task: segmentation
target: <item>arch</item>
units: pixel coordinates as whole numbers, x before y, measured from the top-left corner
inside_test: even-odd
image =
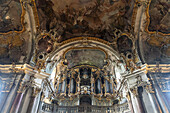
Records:
[[[79,40],[79,38],[74,38],[76,39],[72,41],[68,41],[68,43],[65,43],[60,46],[54,51],[49,54],[47,58],[46,56],[46,62],[51,62],[53,63],[48,63],[46,67],[46,72],[52,73],[50,72],[53,70],[57,63],[58,63],[62,60],[64,60],[63,57],[65,56],[63,56],[66,51],[73,48],[80,47],[85,47],[96,48],[96,47],[107,53],[109,53],[108,56],[108,57],[112,57],[112,56],[115,58],[111,60],[120,60],[120,54],[115,50],[108,44],[103,40],[103,42],[102,44],[102,40],[98,41],[94,40],[95,39],[99,39],[94,37],[93,38],[89,38],[89,40],[86,40],[87,37],[82,38],[81,36]],[[84,46],[83,44],[84,42]],[[88,46],[87,44],[88,42]]]
[[[92,101],[90,96],[82,96],[80,99],[80,105],[92,105]]]
[[[93,105],[99,105],[94,101],[99,101],[100,98],[110,98],[110,102],[103,102],[102,105],[112,105],[112,101],[115,99],[117,90],[118,90],[121,83],[122,82],[118,80],[122,78],[122,72],[126,72],[123,62],[120,62],[121,58],[118,52],[113,49],[112,46],[106,44],[95,40],[85,40],[81,39],[83,40],[75,40],[71,42],[64,44],[59,47],[49,55],[46,61],[50,61],[54,63],[51,63],[47,64],[46,69],[49,70],[53,71],[55,68],[55,77],[53,72],[53,78],[50,79],[54,79],[53,84],[58,84],[54,87],[57,87],[61,89],[60,93],[57,92],[58,97],[56,98],[62,98],[63,95],[67,99],[71,98],[74,99],[70,102],[74,105],[78,105],[77,101],[81,102],[79,104],[81,105],[85,97],[79,98],[77,97],[79,96],[88,95],[90,96],[85,98],[89,99],[87,103],[93,103]],[[104,56],[98,62],[102,61],[104,65],[93,65],[93,63],[89,64],[84,63],[80,64],[76,65],[78,64],[69,67],[68,64],[71,62],[67,60],[67,53],[73,50],[75,50],[74,49],[87,52],[89,50],[96,50]],[[117,78],[118,84],[114,84],[114,83]],[[65,105],[68,103],[63,101],[63,105]],[[115,69],[117,70],[119,74],[115,73]],[[70,60],[74,60],[74,56],[73,59],[71,57]],[[88,60],[91,61],[95,60],[94,56],[93,60]],[[62,78],[59,76],[64,75]],[[93,94],[93,99],[91,100],[92,96]],[[62,79],[61,83],[59,81]],[[59,84],[61,84],[62,85],[60,87]],[[90,56],[93,52],[89,52],[91,53]],[[76,54],[78,54],[77,52],[76,50]],[[54,80],[57,79],[56,81]]]

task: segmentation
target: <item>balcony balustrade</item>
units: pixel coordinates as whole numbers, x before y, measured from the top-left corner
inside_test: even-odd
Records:
[[[43,103],[42,108],[42,113],[131,113],[129,108],[128,103],[121,104],[113,106],[98,106],[88,105],[72,106],[58,106],[50,104]]]

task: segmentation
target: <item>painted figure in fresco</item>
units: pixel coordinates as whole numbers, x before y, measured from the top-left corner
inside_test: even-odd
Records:
[[[149,13],[150,17],[150,21],[149,28],[147,28],[151,31],[157,31],[165,33],[169,33],[170,29],[170,20],[169,22],[170,14],[170,8],[169,3],[164,0],[153,0],[155,1],[151,1],[150,6]]]

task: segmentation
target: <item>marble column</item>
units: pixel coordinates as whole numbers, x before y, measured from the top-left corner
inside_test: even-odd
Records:
[[[1,111],[3,113],[9,113],[13,103],[16,96],[18,87],[19,85],[19,81],[22,75],[20,73],[19,76],[16,72],[13,84],[13,86],[12,86],[7,98],[7,99]]]
[[[27,89],[28,89],[27,85],[29,80],[30,80],[30,76],[29,73],[25,73],[25,75],[23,76],[18,89],[17,91],[17,95],[14,102],[12,107],[10,111],[10,113],[16,113],[20,112],[20,108],[22,107],[22,102],[26,94],[24,93],[27,93]]]
[[[154,89],[150,86],[152,85],[146,85],[145,84],[144,89],[146,92],[149,98],[149,99],[154,111],[154,113],[162,113],[161,107],[160,106],[156,98],[154,93],[156,92],[152,90]]]
[[[143,87],[141,86],[139,86],[137,92],[138,90],[138,95],[137,96],[139,100],[140,106],[141,110],[142,108],[142,113],[143,113],[147,112],[143,101],[143,94],[142,96],[143,92]]]
[[[34,104],[32,109],[32,113],[38,113],[39,104],[41,100],[41,94],[40,92],[37,96],[35,102],[34,100]]]
[[[25,74],[21,77],[20,82],[17,90],[17,94],[14,101],[10,111],[10,113],[15,113],[16,109],[17,109],[19,104],[20,104],[20,101],[23,96],[23,92],[21,90],[23,87],[23,79],[25,75]]]
[[[155,89],[155,93],[157,97],[162,109],[164,113],[169,113],[170,112],[170,108],[169,108],[167,103],[166,100],[166,99],[163,94],[161,90],[157,87]]]
[[[135,113],[144,113],[149,111],[150,112],[154,112],[153,107],[149,104],[151,104],[150,100],[145,91],[143,88],[145,85],[150,84],[150,82],[146,74],[146,65],[142,65],[140,69],[137,69],[135,70],[131,73],[123,75],[122,76],[126,78],[127,82],[128,88],[129,89],[132,102],[133,108]],[[147,105],[149,105],[149,109],[148,107]],[[146,96],[148,97],[145,97]],[[148,100],[145,100],[146,99]]]
[[[42,92],[41,91],[40,96],[39,103],[38,104],[37,113],[39,113],[42,109],[42,101],[44,98],[44,93]]]
[[[27,111],[29,110],[31,113],[36,113],[37,109],[38,109],[38,105],[40,97],[40,94],[39,93],[41,89],[39,88],[34,88],[34,91],[32,95],[32,98]]]
[[[22,97],[22,93],[17,93],[17,96],[16,96],[11,109],[10,112],[11,113],[15,113],[16,108],[17,110],[18,105],[20,102],[20,98]]]
[[[138,112],[136,113],[145,113],[144,107],[142,103],[142,101],[140,97],[140,95],[138,91],[138,87],[131,89],[131,92],[133,96],[132,99],[133,97],[137,105],[137,107],[136,105]]]
[[[30,101],[28,106],[27,113],[31,113],[34,103],[36,98],[35,99],[36,95],[34,93],[34,88],[31,88],[32,92],[31,96],[30,97]]]
[[[27,113],[27,111],[31,98],[32,92],[32,88],[30,86],[27,90],[23,103],[23,105],[21,109],[21,113]]]
[[[156,79],[155,75],[153,75],[154,81],[155,82],[154,85],[155,89],[155,93],[157,97],[162,109],[164,113],[170,113],[170,109],[167,101],[165,97],[164,96],[164,95],[161,90],[161,89],[158,84]]]
[[[16,107],[9,112],[11,113],[18,113],[19,111],[19,109],[21,105],[22,100],[26,91],[25,89],[22,93],[18,93],[18,100],[16,102]]]
[[[1,99],[0,104],[0,113],[3,108],[4,104],[5,103],[8,96],[9,92],[0,92],[0,101]]]
[[[134,109],[132,104],[131,95],[130,97],[130,92],[127,92],[127,95],[126,95],[128,102],[129,107],[131,111],[131,113],[134,113]]]
[[[50,74],[49,74],[42,72],[39,73],[35,68],[30,66],[31,65],[25,64],[23,65],[0,65],[0,72],[5,74],[9,74],[11,80],[9,81],[13,81],[11,88],[9,89],[9,93],[6,94],[8,95],[4,95],[3,98],[5,97],[6,98],[2,100],[2,98],[0,101],[4,102],[2,104],[2,108],[0,112],[3,113],[26,113],[29,106],[33,106],[36,104],[35,101],[34,102],[34,104],[30,103],[31,102],[32,90],[33,92],[32,88],[36,86],[35,85],[38,87],[41,87],[42,81],[43,79],[48,78]],[[31,79],[30,81],[30,76],[34,79],[36,79],[36,81]],[[14,77],[14,81],[13,79]],[[32,99],[34,100],[36,99]],[[37,100],[39,100],[38,98]],[[38,109],[37,107],[36,109]],[[6,77],[7,79],[7,76]],[[3,101],[4,100],[6,101]],[[37,106],[38,108],[38,105]]]
[[[3,74],[6,76],[4,77],[8,79],[3,80],[3,78],[0,78],[0,113],[1,111],[2,110],[7,98],[8,98],[8,96],[10,92],[9,92],[11,88],[13,85],[13,83],[11,85],[11,80],[13,82],[13,81],[10,76],[13,74],[11,74],[7,73],[9,74],[4,73],[2,73],[0,71],[0,75],[1,77],[1,73],[3,75]]]
[[[25,88],[26,86],[26,91],[24,95],[24,97],[22,101],[22,106],[21,104],[19,112],[23,113],[27,113],[27,110],[29,106],[30,101],[31,103],[31,98],[33,90],[34,84],[34,76],[30,76],[32,75],[29,73],[26,74],[29,75],[29,81],[27,81],[25,85],[26,85]]]

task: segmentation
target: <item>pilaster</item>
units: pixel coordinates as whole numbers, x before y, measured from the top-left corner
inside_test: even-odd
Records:
[[[148,75],[150,78],[152,82],[153,90],[153,92],[155,100],[157,103],[159,110],[159,111],[163,112],[168,113],[170,112],[170,108],[168,107],[170,107],[168,103],[168,100],[166,99],[164,94],[170,92],[169,88],[168,90],[169,85],[167,83],[166,85],[163,83],[169,80],[169,76],[168,76],[170,72],[170,65],[168,64],[162,64],[156,63],[158,64],[153,64],[147,65],[147,69]]]
[[[143,92],[144,88],[147,84],[151,84],[150,83],[146,74],[146,65],[142,65],[144,66],[141,66],[141,68],[136,70],[131,73],[124,75],[122,76],[127,80],[127,84],[129,91],[129,95],[131,99],[132,103],[132,106],[134,107],[132,107],[135,113],[144,113],[148,111],[146,110],[151,108],[147,108],[147,107],[143,101]],[[148,99],[149,101],[149,98]]]
[[[41,90],[41,84],[44,79],[48,78],[50,74],[45,73],[43,72],[39,73],[36,69],[27,64],[21,65],[17,65],[14,64],[10,65],[0,65],[0,75],[1,73],[0,79],[5,79],[11,78],[12,82],[9,84],[9,82],[7,82],[8,84],[3,84],[6,85],[2,87],[9,87],[8,90],[9,93],[1,111],[3,113],[25,113],[27,112],[28,113],[33,109],[33,106],[37,102],[35,98]],[[8,77],[9,78],[3,78],[7,76],[4,75],[8,75]],[[38,107],[37,106],[34,110],[38,109]],[[1,89],[0,91],[2,92]],[[11,83],[11,87],[10,85]]]

